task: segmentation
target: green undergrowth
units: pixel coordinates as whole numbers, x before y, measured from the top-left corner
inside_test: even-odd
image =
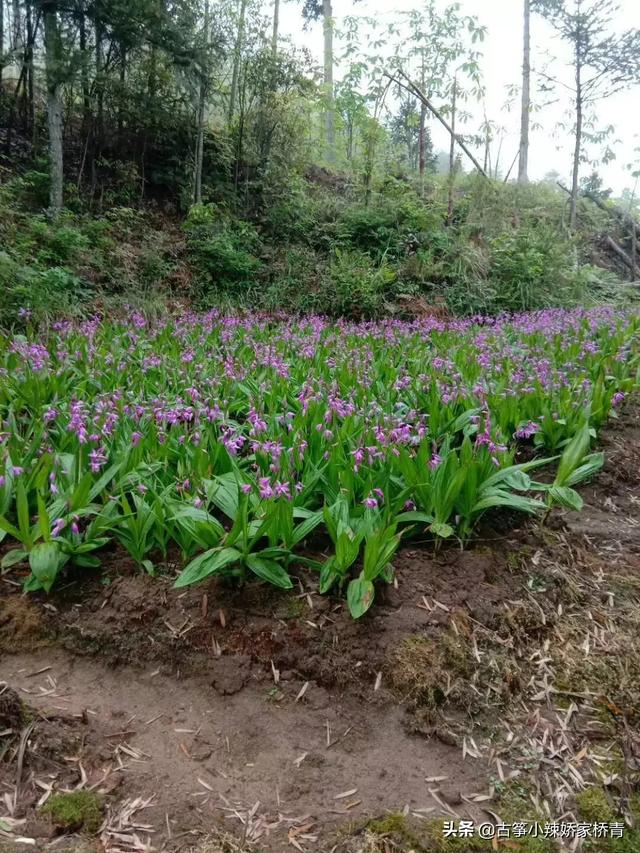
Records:
[[[95,215],[77,193],[66,210],[53,221],[44,212],[48,176],[37,164],[34,169],[11,179],[0,189],[0,326],[23,326],[26,309],[40,323],[61,315],[82,316],[97,310],[116,310],[127,303],[156,313],[174,299],[187,300],[197,308],[243,308],[308,313],[363,319],[420,314],[434,309],[461,315],[605,303],[630,304],[635,295],[611,271],[589,265],[590,229],[573,238],[563,228],[564,198],[544,184],[526,188],[461,179],[452,224],[447,224],[440,177],[434,175],[421,193],[409,180],[388,179],[377,184],[367,203],[358,192],[336,192],[299,177],[279,200],[247,214],[223,199],[194,206],[183,215],[118,205]]]

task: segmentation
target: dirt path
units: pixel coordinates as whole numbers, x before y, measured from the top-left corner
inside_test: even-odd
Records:
[[[100,747],[90,757],[91,785],[107,775],[106,791],[154,800],[140,817],[168,842],[169,826],[177,849],[186,834],[206,833],[225,816],[241,830],[249,812],[249,835],[263,836],[267,824],[274,824],[269,833],[276,848],[277,837],[292,827],[308,825],[308,833],[327,832],[343,821],[402,809],[440,815],[443,807],[429,793],[438,778],[468,795],[484,784],[484,772],[469,758],[463,762],[459,749],[410,736],[403,730],[401,709],[386,704],[363,706],[332,697],[322,688],[309,684],[301,700],[285,686],[276,699],[264,685],[249,685],[234,695],[221,697],[204,678],[176,680],[149,669],[109,668],[98,660],[78,658],[58,650],[46,650],[3,659],[2,676],[34,709],[87,719],[102,734]]]

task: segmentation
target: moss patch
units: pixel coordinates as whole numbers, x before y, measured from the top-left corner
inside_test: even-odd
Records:
[[[43,807],[41,813],[48,816],[56,828],[64,833],[82,831],[88,834],[96,834],[103,822],[103,804],[101,798],[96,794],[84,791],[53,795]]]

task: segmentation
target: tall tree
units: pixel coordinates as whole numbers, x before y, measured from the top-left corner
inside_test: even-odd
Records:
[[[612,30],[611,21],[621,6],[614,0],[532,0],[532,8],[549,21],[561,38],[570,45],[573,57],[573,83],[571,87],[575,112],[574,142],[570,218],[570,227],[575,230],[577,223],[577,206],[579,193],[580,167],[583,155],[584,129],[588,111],[597,103],[636,82],[640,82],[640,30],[636,28],[618,33]],[[544,73],[545,80],[556,86],[560,80]]]
[[[202,186],[204,151],[204,137],[207,95],[210,75],[209,60],[210,26],[210,0],[205,0],[203,31],[203,44],[199,72],[199,88],[196,142],[194,177],[194,202],[198,205],[202,200]]]
[[[272,52],[275,60],[278,49],[279,30],[280,14],[280,0],[274,0],[273,24],[272,37]]]
[[[324,40],[323,56],[324,74],[324,84],[326,104],[324,112],[324,127],[325,143],[327,147],[327,156],[330,162],[334,162],[336,157],[335,142],[335,102],[334,79],[334,17],[332,0],[305,0],[303,7],[303,17],[308,21],[322,19]]]
[[[531,9],[530,0],[524,0],[524,25],[523,29],[524,35],[523,58],[522,89],[521,120],[518,183],[523,184],[528,182],[529,134],[530,128],[531,90],[531,48],[530,29]]]
[[[336,154],[335,147],[335,103],[334,80],[334,48],[333,44],[334,26],[332,0],[323,0],[324,62],[324,77],[325,95],[327,99],[327,104],[325,112],[325,129],[328,157],[330,162],[335,161]]]
[[[232,72],[232,78],[228,111],[228,116],[230,123],[233,119],[235,113],[240,73],[240,68],[245,35],[247,0],[240,0],[237,29],[234,52]]]
[[[4,64],[4,0],[0,0],[0,92],[2,89],[3,74]]]
[[[60,27],[58,17],[58,5],[56,0],[40,0],[44,25],[46,80],[47,82],[47,106],[50,168],[50,211],[53,216],[59,213],[63,206],[64,161],[63,156],[63,122],[61,88],[61,65],[62,59]]]

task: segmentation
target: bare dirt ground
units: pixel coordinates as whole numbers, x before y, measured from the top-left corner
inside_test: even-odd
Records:
[[[456,817],[489,820],[626,820],[626,845],[583,845],[586,850],[640,851],[640,834],[634,827],[640,812],[640,429],[637,410],[630,408],[605,434],[606,470],[582,491],[587,505],[581,514],[555,512],[544,527],[533,522],[514,530],[502,523],[482,531],[470,550],[434,553],[413,542],[396,558],[397,582],[364,620],[352,622],[342,601],[318,596],[313,575],[300,573],[297,593],[286,595],[257,584],[239,592],[216,582],[185,592],[172,590],[170,577],[152,578],[135,573],[125,557],[115,552],[107,562],[107,578],[76,576],[49,599],[21,597],[19,572],[0,577],[0,850],[167,851],[301,850],[305,851],[490,850],[504,844],[444,840],[439,820]],[[60,792],[90,792],[84,803],[100,809],[97,822],[48,812]],[[540,839],[514,848],[537,853],[558,849],[561,843]]]

